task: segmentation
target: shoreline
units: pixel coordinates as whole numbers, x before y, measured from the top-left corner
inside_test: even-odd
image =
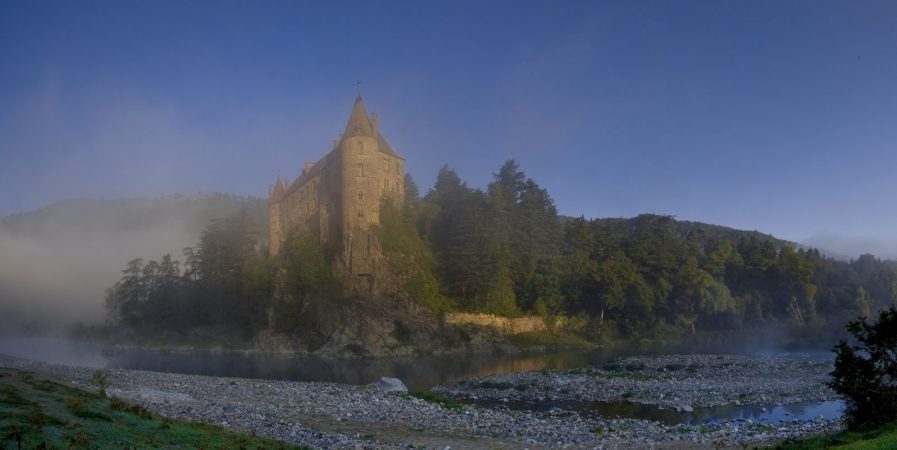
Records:
[[[671,426],[639,419],[598,418],[574,414],[482,408],[470,405],[447,408],[406,394],[386,392],[374,385],[351,385],[332,383],[284,381],[180,374],[109,368],[109,394],[133,402],[162,415],[219,425],[232,430],[253,433],[291,443],[326,449],[371,448],[406,448],[409,444],[422,448],[559,448],[593,449],[598,448],[740,448],[744,445],[766,445],[789,439],[840,430],[840,421],[817,419],[769,424],[755,424],[733,421],[710,425],[685,425]],[[96,369],[52,364],[0,355],[0,366],[32,371],[53,376],[71,385],[84,389],[91,389],[91,377]],[[549,378],[566,376],[550,372],[535,372]],[[506,376],[531,376],[525,372]]]

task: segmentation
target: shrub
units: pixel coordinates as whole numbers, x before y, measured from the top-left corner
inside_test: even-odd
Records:
[[[110,376],[108,371],[104,370],[96,370],[93,374],[91,380],[93,384],[96,388],[99,395],[104,396],[106,395],[106,390],[110,384]]]
[[[856,338],[856,345],[849,345],[846,340],[841,340],[834,348],[836,355],[835,366],[829,386],[844,398],[846,403],[845,418],[849,430],[860,430],[874,428],[897,419],[897,310],[893,306],[886,310],[881,311],[877,322],[869,324],[864,316],[849,323],[846,328]]]

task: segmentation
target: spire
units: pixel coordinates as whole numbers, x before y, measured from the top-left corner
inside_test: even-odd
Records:
[[[276,203],[282,201],[285,193],[284,190],[284,186],[279,176],[278,176],[274,186],[273,192],[271,196],[271,201]]]
[[[363,136],[374,137],[373,129],[363,102],[361,97],[359,94],[355,100],[351,114],[345,131],[343,134],[343,138],[355,136]]]

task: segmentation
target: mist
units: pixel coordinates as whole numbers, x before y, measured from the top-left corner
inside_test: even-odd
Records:
[[[157,259],[168,252],[176,259],[181,259],[182,248],[196,244],[204,227],[215,217],[223,217],[246,208],[255,218],[260,216],[259,202],[254,199],[225,195],[205,195],[201,196],[175,196],[162,199],[86,200],[60,202],[40,210],[0,219],[0,330],[7,333],[63,331],[75,323],[96,324],[104,321],[104,291],[118,280],[126,263],[134,258]]]
[[[817,248],[829,256],[845,260],[857,259],[861,254],[872,254],[879,258],[897,260],[897,239],[890,239],[868,236],[851,236],[829,233],[817,233],[802,241],[806,246]]]

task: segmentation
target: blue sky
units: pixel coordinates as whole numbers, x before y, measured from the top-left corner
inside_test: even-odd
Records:
[[[379,113],[381,128],[425,191],[443,164],[451,165],[473,186],[484,186],[505,159],[515,158],[525,172],[550,191],[562,214],[591,217],[628,216],[649,212],[767,232],[843,252],[866,251],[897,256],[897,1],[587,1],[365,2],[54,2],[0,1],[0,216],[33,209],[67,198],[111,198],[219,191],[261,196],[275,176],[296,176],[303,162],[321,157],[345,125],[359,78],[368,109]]]

